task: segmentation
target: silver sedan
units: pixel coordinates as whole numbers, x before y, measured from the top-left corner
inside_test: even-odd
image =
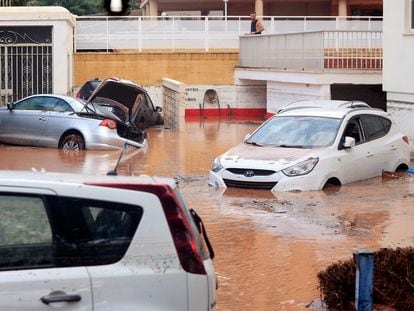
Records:
[[[90,103],[86,103],[72,97],[56,95],[43,94],[30,96],[0,108],[0,143],[41,147],[60,148],[66,150],[101,149],[120,149],[126,144],[138,147],[144,147],[146,143],[145,133],[132,125],[125,123],[107,109]]]

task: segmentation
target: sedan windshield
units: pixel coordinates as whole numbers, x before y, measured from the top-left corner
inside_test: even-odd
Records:
[[[269,145],[274,146],[290,148],[304,148],[323,147],[331,145],[334,141],[342,119],[335,118],[308,116],[279,116],[281,117],[276,117],[263,124],[246,142],[254,145],[263,146]]]

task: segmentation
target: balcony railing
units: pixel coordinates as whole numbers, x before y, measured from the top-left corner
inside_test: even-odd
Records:
[[[285,34],[242,36],[240,38],[240,67],[268,68],[283,70],[318,71],[335,69],[346,70],[352,69],[363,70],[382,70],[383,61],[382,48],[382,31],[317,31],[313,32],[308,32]]]
[[[109,52],[113,51],[132,50],[140,52],[148,50],[160,50],[173,51],[185,49],[195,49],[207,52],[212,49],[239,49],[239,37],[250,30],[250,17],[233,16],[221,17],[206,16],[152,17],[77,17],[75,32],[75,51],[104,51]],[[263,17],[265,28],[265,34],[276,34],[313,31],[332,30],[371,30],[382,31],[382,17],[336,17],[324,16],[320,17],[290,16],[274,16],[272,17]]]

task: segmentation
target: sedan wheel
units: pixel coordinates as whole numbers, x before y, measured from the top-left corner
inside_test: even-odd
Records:
[[[70,134],[66,136],[65,136],[61,143],[60,148],[66,151],[67,150],[76,150],[74,151],[84,150],[85,148],[85,144],[83,139],[80,135],[74,134]]]

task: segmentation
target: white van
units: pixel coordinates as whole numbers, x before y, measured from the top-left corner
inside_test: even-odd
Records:
[[[49,173],[18,171],[0,171],[0,305],[2,310],[48,310],[52,307],[62,310],[211,310],[215,310],[217,281],[212,261],[214,254],[201,219],[196,212],[185,205],[176,182],[172,179],[146,177],[118,176],[88,176],[63,173]]]

